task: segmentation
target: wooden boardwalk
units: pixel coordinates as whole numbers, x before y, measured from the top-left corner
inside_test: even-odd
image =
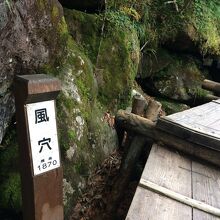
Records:
[[[130,208],[125,220],[213,220],[220,219],[220,163],[216,166],[212,165],[205,160],[197,159],[196,151],[191,155],[184,154],[174,148],[170,148],[161,144],[154,144],[152,148]],[[211,151],[215,150],[216,152],[220,151],[220,99],[185,111],[161,118],[157,123],[156,128],[170,135],[176,136],[185,140],[189,143],[189,147],[193,143],[199,146],[202,146]]]
[[[220,100],[216,100],[200,106],[181,112],[168,116],[160,118],[157,124],[157,128],[184,139],[189,141],[206,147],[215,149],[220,150]]]

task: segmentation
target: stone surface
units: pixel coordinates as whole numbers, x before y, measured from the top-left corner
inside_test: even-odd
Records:
[[[160,71],[153,76],[154,85],[158,92],[163,96],[174,100],[185,101],[189,101],[189,100],[197,98],[206,94],[206,91],[202,89],[201,88],[202,81],[206,78],[205,77],[199,69],[194,61],[189,57],[188,59],[186,56],[185,60],[176,60],[169,65],[166,69]]]
[[[0,144],[1,142],[3,137],[4,137],[6,130],[8,127],[11,121],[11,118],[13,114],[15,111],[14,99],[13,95],[9,92],[7,92],[3,94],[2,97],[0,97],[0,131]]]
[[[142,52],[141,61],[139,67],[139,72],[138,70],[139,77],[144,78],[151,77],[155,75],[155,73],[156,73],[164,69],[173,62],[173,60],[171,56],[166,50],[159,48],[158,50],[154,51],[143,50]]]
[[[0,74],[0,144],[1,142],[6,128],[11,118],[15,111],[14,106],[11,88],[12,88],[12,82],[15,74],[32,74],[36,73],[39,67],[48,62],[53,62],[55,54],[59,54],[63,48],[59,45],[60,35],[59,26],[62,22],[62,9],[58,1],[54,0],[48,2],[41,0],[35,1],[31,0],[29,1],[0,1],[0,67],[1,71]]]
[[[71,34],[78,44],[82,46],[87,53],[95,68],[95,76],[98,84],[99,100],[106,105],[112,108],[116,106],[125,104],[129,99],[134,79],[137,73],[140,53],[140,44],[137,32],[132,22],[127,18],[126,23],[118,22],[117,17],[114,17],[114,13],[110,12],[105,15],[104,14],[98,15],[93,15],[73,10],[65,9],[64,12],[67,23]]]
[[[143,78],[142,83],[143,87],[148,91],[150,91],[157,95],[158,95],[175,100],[182,101],[189,101],[193,99],[201,98],[209,93],[204,90],[200,88],[203,80],[208,76],[206,72],[202,72],[200,69],[201,65],[202,65],[200,61],[195,58],[191,56],[183,55],[178,56],[163,49],[159,49],[153,58],[146,57],[145,66],[141,67],[143,72],[139,75]]]
[[[0,62],[1,71],[0,76],[0,126],[1,138],[14,113],[14,102],[11,89],[12,87],[12,81],[15,74],[28,74],[43,73],[52,75],[57,77],[61,80],[62,86],[62,90],[57,101],[57,116],[59,139],[66,187],[64,196],[65,204],[65,215],[67,217],[79,194],[81,194],[85,185],[88,176],[117,145],[117,138],[115,130],[110,127],[107,123],[103,123],[102,118],[107,108],[97,100],[97,82],[93,70],[93,64],[69,34],[67,28],[62,12],[62,9],[57,1],[53,0],[49,1],[40,0],[38,1],[6,1],[11,3],[10,8],[4,1],[1,5],[0,26],[2,28],[0,34]],[[0,161],[1,169],[5,171],[0,173],[0,192],[1,196],[0,203],[0,208],[4,210],[12,209],[21,210],[21,201],[19,176],[18,167],[18,158],[16,134],[16,129],[14,125],[8,129],[2,143],[0,150]]]

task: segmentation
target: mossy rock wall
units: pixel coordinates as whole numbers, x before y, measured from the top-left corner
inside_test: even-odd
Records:
[[[118,14],[114,15],[114,12],[110,12],[98,15],[93,15],[80,12],[74,10],[64,9],[65,17],[72,36],[85,50],[92,61],[96,79],[98,84],[98,98],[104,105],[111,106],[119,106],[128,103],[133,82],[137,72],[139,62],[140,50],[140,44],[137,31],[128,17]],[[125,19],[118,23],[117,18],[120,18],[121,15]]]
[[[125,1],[119,0],[120,1],[110,0],[107,7],[125,11],[128,13],[134,10],[140,16],[140,20],[145,24],[146,32],[150,39],[147,47],[151,48],[169,41],[170,42],[179,42],[179,38],[185,35],[188,42],[188,46],[195,46],[201,54],[220,54],[220,28],[219,24],[220,18],[220,2],[217,0],[209,0],[205,1],[201,0],[189,1],[185,1],[179,0],[168,3],[168,1],[160,0],[144,0],[140,1],[136,0],[135,1],[129,0]]]
[[[206,78],[209,77],[206,71],[202,70],[202,66],[199,60],[192,56],[186,55],[182,55],[171,53],[164,49],[160,49],[155,52],[155,56],[145,60],[149,61],[145,63],[145,68],[142,69],[141,77],[145,78],[143,85],[143,87],[148,87],[158,95],[171,99],[182,102],[188,102],[197,99],[201,99],[206,96],[209,92],[201,88],[202,81]]]
[[[14,74],[30,74],[43,73],[55,76],[62,81],[62,90],[57,101],[57,114],[61,152],[64,169],[64,194],[65,214],[68,216],[75,201],[82,192],[86,184],[86,179],[95,168],[117,145],[116,131],[103,121],[103,116],[106,111],[115,111],[128,105],[134,80],[139,70],[139,74],[153,81],[154,88],[163,96],[171,99],[185,101],[204,94],[200,87],[201,82],[204,78],[199,57],[207,53],[217,57],[220,53],[220,14],[220,3],[216,0],[177,1],[166,5],[163,0],[123,1],[108,1],[106,6],[107,10],[98,14],[89,14],[65,8],[64,14],[61,6],[57,0],[39,0],[35,1],[3,1],[0,5],[0,43],[2,47],[0,67],[1,71],[0,76],[0,141],[3,136],[15,110],[11,89]],[[20,189],[16,134],[15,126],[11,126],[8,131],[0,147],[0,168],[0,209],[11,209],[19,211],[21,206]],[[175,47],[185,54],[174,54]],[[196,57],[184,53],[195,52]],[[185,47],[180,48],[182,41],[186,42]],[[169,51],[160,50],[167,47]],[[140,57],[142,62],[139,67]]]
[[[36,68],[33,67],[33,73],[43,73],[55,76],[61,80],[62,86],[62,90],[57,100],[57,113],[58,129],[62,160],[64,169],[64,194],[65,214],[67,218],[79,195],[81,195],[86,185],[86,179],[90,174],[117,146],[117,139],[115,130],[103,121],[104,114],[111,106],[113,110],[119,105],[126,104],[130,98],[129,94],[132,87],[132,82],[137,71],[139,56],[139,41],[135,30],[125,28],[124,32],[115,27],[112,23],[106,24],[105,34],[100,37],[97,32],[88,39],[87,46],[81,44],[82,41],[75,40],[69,33],[68,28],[60,11],[52,7],[50,14],[53,18],[60,17],[60,22],[57,29],[57,54],[54,50],[54,56],[41,64]],[[6,210],[16,210],[18,213],[21,209],[21,190],[19,174],[18,149],[15,126],[12,126],[7,132],[0,150],[1,171],[0,194],[1,192],[0,208]],[[87,15],[82,12],[79,24],[83,25],[87,22]],[[43,1],[39,1],[39,10],[47,7],[47,3]],[[103,21],[103,16],[100,16],[96,25],[98,31]],[[96,59],[92,59],[92,53],[96,53]],[[100,75],[97,77],[97,69],[101,70]],[[83,29],[77,29],[79,35]],[[80,14],[74,11],[70,13]],[[89,47],[90,38],[92,43]],[[95,20],[98,15],[94,15]],[[100,38],[102,42],[100,48]],[[98,79],[102,79],[102,84]],[[13,162],[14,166],[9,165]],[[2,171],[7,170],[7,173]],[[114,34],[113,38],[110,37]]]

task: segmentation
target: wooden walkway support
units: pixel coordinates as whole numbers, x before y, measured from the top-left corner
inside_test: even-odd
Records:
[[[219,182],[220,176],[220,172],[218,168],[208,165],[205,163],[199,162],[177,152],[161,146],[154,144],[144,170],[138,187],[129,210],[126,220],[191,220],[189,219],[200,220],[204,219],[209,220],[215,220],[220,219],[220,186]]]
[[[219,169],[220,165],[220,100],[216,100],[209,103],[178,113],[160,118],[156,124],[150,120],[131,113],[120,110],[116,116],[116,122],[117,126],[129,131],[132,131],[138,135],[153,140],[155,143],[152,148],[132,203],[127,216],[126,220],[143,220],[147,219],[152,220],[178,220],[187,219],[203,220],[201,219],[211,220],[220,219],[220,173]]]

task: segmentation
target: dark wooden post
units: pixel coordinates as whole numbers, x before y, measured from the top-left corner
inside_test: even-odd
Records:
[[[38,74],[36,75],[30,75],[16,76],[15,79],[14,89],[16,109],[17,128],[19,145],[22,188],[23,220],[63,220],[63,199],[62,184],[63,174],[60,159],[60,155],[57,137],[57,133],[55,107],[55,100],[61,88],[60,80],[43,74]]]

